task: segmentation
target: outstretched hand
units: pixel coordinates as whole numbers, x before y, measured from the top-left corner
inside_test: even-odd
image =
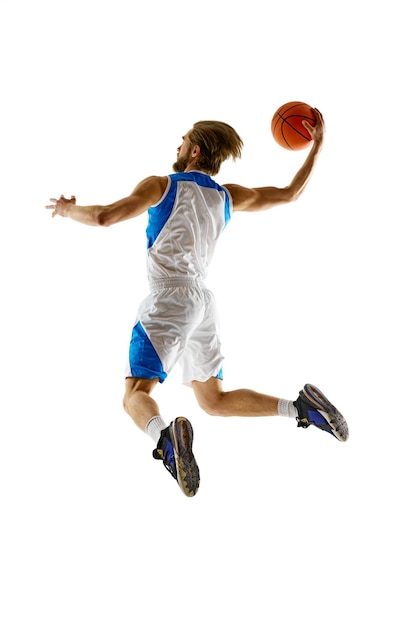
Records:
[[[71,196],[71,199],[66,199],[62,194],[59,199],[51,198],[50,197],[50,201],[54,203],[45,207],[45,208],[53,210],[52,217],[59,215],[65,217],[68,215],[68,209],[70,205],[76,205],[76,200],[75,196]]]
[[[315,108],[314,110],[315,114],[316,120],[315,126],[313,126],[306,120],[302,120],[302,125],[307,129],[311,136],[313,141],[322,142],[325,131],[325,124],[322,115],[319,110]]]

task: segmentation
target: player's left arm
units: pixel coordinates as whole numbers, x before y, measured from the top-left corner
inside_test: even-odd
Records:
[[[117,223],[137,216],[143,213],[151,206],[158,203],[165,191],[167,184],[167,177],[151,176],[139,183],[132,193],[128,196],[108,205],[100,205],[80,206],[76,204],[76,199],[73,195],[70,200],[62,196],[58,199],[52,198],[50,200],[53,204],[45,206],[48,209],[53,209],[52,216],[59,215],[63,217],[67,217],[84,224],[94,226],[109,226]]]
[[[321,150],[325,131],[323,119],[321,113],[315,108],[316,116],[316,122],[315,126],[311,126],[306,120],[302,122],[311,135],[313,144],[305,161],[288,186],[282,188],[274,187],[247,188],[239,185],[228,184],[224,185],[230,193],[232,198],[234,211],[256,211],[269,209],[281,204],[295,201],[301,194],[305,188],[310,178],[313,171],[319,154]]]

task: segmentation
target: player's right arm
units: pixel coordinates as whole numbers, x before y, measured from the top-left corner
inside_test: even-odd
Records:
[[[107,205],[100,205],[80,206],[76,204],[76,200],[74,196],[70,199],[67,199],[62,196],[58,199],[52,198],[50,199],[53,204],[46,206],[47,209],[53,209],[52,216],[59,215],[63,217],[67,217],[84,224],[94,226],[109,226],[125,220],[133,218],[145,212],[151,206],[158,203],[164,193],[167,186],[167,177],[151,176],[141,181],[130,195],[111,204]]]

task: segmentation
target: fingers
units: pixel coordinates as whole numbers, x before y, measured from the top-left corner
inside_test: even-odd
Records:
[[[314,110],[317,122],[318,123],[320,123],[324,128],[325,126],[325,125],[322,113],[316,108]]]
[[[314,127],[306,120],[302,120],[302,124],[308,131],[311,134],[311,136],[314,131]]]
[[[56,208],[57,204],[61,202],[62,204],[69,203],[75,204],[76,202],[76,198],[73,194],[70,199],[66,199],[63,194],[58,198],[60,199],[54,198],[49,198],[50,202],[55,203],[52,205],[48,205],[44,208]]]
[[[56,208],[58,201],[58,200],[54,198],[50,198],[49,200],[54,204],[46,205],[45,204],[45,208],[48,209],[56,209]]]
[[[322,114],[318,109],[314,108],[313,111],[315,115],[315,122],[312,126],[307,120],[302,120],[302,124],[310,134],[313,141],[322,141],[325,130],[325,126]]]

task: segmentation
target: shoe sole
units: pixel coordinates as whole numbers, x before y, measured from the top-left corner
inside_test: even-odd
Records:
[[[192,425],[186,417],[177,417],[171,425],[171,435],[173,444],[177,474],[177,481],[184,494],[189,497],[193,497],[197,493],[200,482],[200,477],[199,470],[192,451],[193,435]]]
[[[349,434],[348,424],[345,419],[335,406],[334,406],[318,388],[311,384],[306,384],[303,389],[303,393],[308,400],[319,410],[330,426],[335,437],[343,442],[347,441]]]

